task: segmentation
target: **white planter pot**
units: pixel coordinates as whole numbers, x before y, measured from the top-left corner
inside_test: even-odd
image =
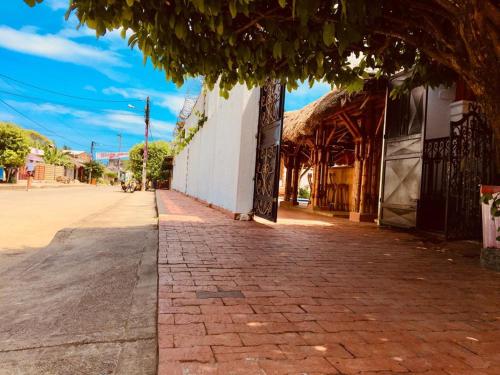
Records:
[[[483,248],[495,248],[500,249],[500,241],[496,241],[496,237],[500,235],[500,234],[497,230],[500,226],[500,217],[492,218],[490,210],[491,210],[492,201],[488,204],[482,203],[482,221],[483,243]],[[485,193],[495,194],[500,193],[500,186],[491,186],[481,185],[481,198]]]
[[[498,217],[493,219],[490,212],[493,201],[492,199],[488,204],[481,203],[482,215],[483,245],[481,252],[481,264],[486,267],[500,272],[500,241],[495,240],[500,234],[497,229],[500,227],[500,218]],[[491,194],[495,195],[500,193],[500,186],[481,186],[481,197],[485,194]]]

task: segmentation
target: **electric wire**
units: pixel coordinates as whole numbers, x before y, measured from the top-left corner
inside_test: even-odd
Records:
[[[8,95],[22,98],[31,100],[38,101],[50,104],[53,104],[65,106],[69,108],[73,108],[85,110],[90,111],[98,111],[115,110],[117,111],[125,109],[107,108],[101,108],[95,107],[83,106],[77,103],[70,103],[62,101],[55,100],[28,95],[20,93],[16,93],[6,90],[0,89],[0,93]],[[140,112],[136,110],[131,112]],[[127,110],[131,110],[130,106]]]
[[[8,103],[1,98],[0,97],[0,102],[24,118],[41,128],[50,133],[54,136],[56,136],[62,139],[64,139],[77,145],[84,147],[86,147],[86,145],[84,145],[66,137],[61,135],[46,127],[37,121],[32,119],[28,116],[26,115],[22,112],[18,110],[13,106]]]
[[[74,99],[91,101],[96,102],[119,103],[125,103],[133,101],[134,102],[141,102],[145,99],[133,98],[121,100],[91,98],[68,94],[53,90],[45,88],[22,81],[0,73],[0,77],[2,77],[26,86],[34,88],[43,91],[62,96],[67,97]]]

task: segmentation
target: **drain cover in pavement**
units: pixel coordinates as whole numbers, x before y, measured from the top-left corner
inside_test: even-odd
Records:
[[[241,291],[218,291],[214,292],[210,291],[198,291],[197,290],[196,295],[198,299],[220,298],[245,298]]]

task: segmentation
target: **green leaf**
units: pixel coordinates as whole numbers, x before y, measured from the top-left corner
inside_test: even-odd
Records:
[[[321,67],[323,66],[324,58],[324,56],[322,52],[320,50],[316,55],[316,61],[318,66]]]
[[[232,18],[234,19],[236,17],[237,13],[236,0],[230,0],[229,3],[229,10]]]
[[[335,39],[335,27],[334,23],[330,22],[328,22],[324,24],[323,29],[323,41],[327,47],[331,46],[334,43]]]
[[[354,77],[348,84],[347,83],[346,90],[351,93],[356,92],[362,91],[364,86],[364,81],[362,78],[358,77]]]
[[[178,38],[182,40],[185,38],[186,34],[186,29],[181,19],[178,20],[180,21],[176,23],[175,28],[175,34],[177,37]]]
[[[135,0],[126,0],[127,5],[130,7],[132,7],[134,4]]]
[[[216,30],[218,35],[222,35],[224,31],[223,16],[219,17],[218,24]]]
[[[281,42],[278,41],[274,44],[273,49],[273,57],[276,59],[281,59],[282,55],[282,49]]]
[[[482,203],[487,204],[489,204],[489,201],[493,199],[493,195],[490,193],[485,193],[481,198]]]
[[[285,7],[287,3],[287,1],[285,0],[278,0],[278,2],[281,7],[281,8],[285,8]]]
[[[204,0],[192,0],[192,2],[195,6],[201,13],[205,13],[205,5]]]

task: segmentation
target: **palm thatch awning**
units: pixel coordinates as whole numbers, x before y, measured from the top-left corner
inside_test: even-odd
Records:
[[[286,112],[284,116],[283,140],[295,143],[301,138],[313,135],[317,127],[318,127],[326,121],[334,119],[344,124],[350,129],[352,133],[356,133],[360,131],[349,118],[353,119],[363,115],[369,107],[367,103],[372,101],[380,110],[384,107],[387,83],[384,79],[365,79],[363,90],[355,93],[350,93],[345,90],[336,89],[330,92],[299,110]]]
[[[368,94],[364,91],[356,94],[350,94],[343,90],[335,90],[330,92],[299,110],[289,111],[284,114],[283,140],[293,142],[297,141],[300,137],[305,136],[312,135],[316,127],[320,125],[326,118],[330,117],[343,108],[348,103],[352,101],[356,98],[364,97]]]

